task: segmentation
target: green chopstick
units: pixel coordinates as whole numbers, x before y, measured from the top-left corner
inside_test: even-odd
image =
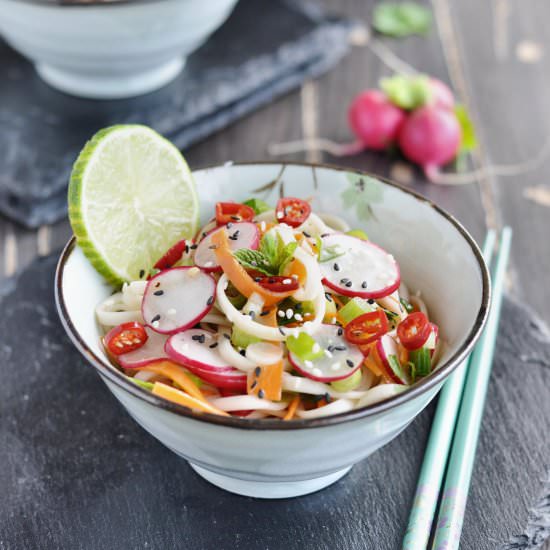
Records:
[[[451,550],[459,548],[465,506],[469,489],[484,406],[488,383],[491,371],[500,315],[512,234],[511,228],[505,227],[501,233],[496,262],[491,272],[493,287],[493,297],[486,327],[472,354],[456,427],[437,520],[433,546],[434,550]]]
[[[433,519],[453,434],[469,360],[469,357],[450,376],[440,393],[419,477],[416,491],[403,544],[403,550],[425,550],[427,546]],[[489,230],[486,236],[482,251],[486,264],[490,264],[494,247],[496,234],[493,230]]]

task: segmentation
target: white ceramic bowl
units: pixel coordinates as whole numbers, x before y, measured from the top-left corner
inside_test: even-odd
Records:
[[[192,411],[161,399],[134,385],[109,363],[100,345],[100,334],[94,316],[94,307],[112,291],[95,271],[72,239],[62,253],[56,277],[56,299],[61,319],[71,339],[133,418],[162,443],[187,460],[198,473],[216,485],[239,494],[269,498],[297,496],[320,489],[339,479],[355,464],[397,436],[434,397],[449,374],[463,361],[481,332],[488,310],[490,287],[488,273],[478,248],[468,233],[455,219],[427,200],[407,190],[364,174],[331,167],[294,164],[251,163],[226,165],[195,172],[203,220],[210,215],[217,200],[243,200],[253,195],[275,204],[280,193],[312,199],[314,210],[341,215],[354,227],[364,228],[372,240],[394,254],[400,264],[402,277],[412,290],[420,290],[446,344],[436,371],[404,393],[364,408],[326,418],[288,422],[219,417]]]
[[[181,71],[187,56],[198,47],[227,19],[237,0],[136,0],[116,4],[68,6],[55,3],[50,0],[0,0],[0,33],[11,46],[33,61],[40,76],[48,83],[59,90],[81,97],[104,99],[129,97],[153,91],[173,80]]]

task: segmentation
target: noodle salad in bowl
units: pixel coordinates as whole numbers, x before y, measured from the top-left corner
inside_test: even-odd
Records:
[[[397,259],[369,240],[362,230],[350,230],[343,219],[313,211],[308,201],[285,196],[272,206],[258,199],[216,203],[212,219],[191,238],[178,240],[155,262],[153,270],[139,269],[140,279],[123,284],[120,290],[96,306],[96,317],[103,330],[103,344],[112,362],[137,384],[152,393],[188,407],[215,414],[254,418],[276,417],[282,420],[317,418],[350,411],[398,394],[434,369],[439,341],[438,327],[429,320],[426,307],[420,296],[410,293],[401,279]]]

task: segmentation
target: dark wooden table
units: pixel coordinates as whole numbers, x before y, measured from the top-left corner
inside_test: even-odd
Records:
[[[451,83],[460,101],[466,104],[476,124],[480,146],[473,156],[472,165],[488,172],[470,186],[444,187],[426,183],[421,174],[397,158],[389,158],[386,154],[365,153],[352,158],[338,159],[314,152],[289,156],[289,160],[321,161],[348,165],[397,179],[429,197],[456,215],[480,242],[487,228],[509,224],[515,230],[509,279],[509,292],[532,306],[545,321],[550,321],[550,185],[547,179],[550,157],[525,174],[499,178],[488,171],[490,165],[515,163],[536,157],[550,133],[550,53],[544,50],[550,43],[548,24],[550,5],[546,0],[460,0],[432,0],[435,26],[428,37],[377,41],[377,47],[387,47],[416,68]],[[346,106],[354,95],[365,88],[375,86],[379,77],[392,73],[372,51],[373,40],[357,32],[352,52],[331,72],[318,80],[305,83],[301,88],[183,153],[193,168],[229,160],[252,160],[268,158],[268,143],[320,136],[342,141],[350,138],[346,120]],[[0,221],[0,271],[4,277],[11,276],[38,255],[44,255],[63,245],[71,234],[67,221],[28,232],[7,221]],[[323,0],[328,9],[368,22],[374,2],[370,0]]]

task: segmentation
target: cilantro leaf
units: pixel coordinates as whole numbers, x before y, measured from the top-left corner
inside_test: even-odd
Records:
[[[408,1],[397,3],[384,3],[378,4],[374,10],[373,17],[373,26],[379,33],[398,38],[404,37],[415,34],[425,34],[430,30],[432,21],[432,15],[429,9],[415,2]]]
[[[464,105],[456,104],[454,108],[454,112],[462,131],[462,136],[460,148],[460,152],[468,152],[476,148],[478,143],[476,138],[474,126]]]
[[[260,199],[255,198],[251,198],[243,202],[243,204],[248,206],[252,208],[257,216],[262,213],[272,209],[266,202]]]
[[[425,75],[396,75],[389,78],[384,78],[380,80],[380,87],[391,103],[406,110],[412,110],[428,103],[431,98],[432,94],[429,82],[429,78]]]

